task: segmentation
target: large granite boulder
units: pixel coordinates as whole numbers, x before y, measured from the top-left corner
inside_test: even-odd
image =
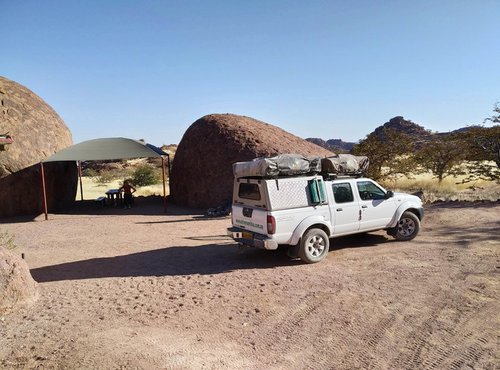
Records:
[[[197,208],[204,208],[215,207],[231,200],[233,179],[232,166],[234,162],[251,160],[257,157],[267,157],[287,153],[293,153],[308,156],[332,156],[332,152],[318,146],[270,124],[248,117],[231,114],[212,114],[200,118],[189,127],[178,146],[173,164],[170,185],[170,191],[172,199],[175,203]]]
[[[28,306],[34,303],[38,297],[38,292],[37,283],[33,280],[26,262],[5,248],[0,245],[0,315],[13,311],[19,308]]]
[[[29,214],[38,214],[43,211],[42,191],[39,162],[58,151],[73,144],[70,131],[58,114],[38,96],[25,87],[4,77],[0,77],[0,135],[8,133],[14,142],[4,146],[4,150],[0,151],[0,217],[7,216]],[[76,195],[77,177],[77,170],[74,162],[61,162],[61,163],[46,165],[47,193],[50,210],[63,208],[73,203]]]
[[[43,195],[40,164],[36,164],[0,179],[0,217],[27,215],[38,215],[44,212]],[[77,167],[75,162],[50,162],[44,164],[45,180],[48,210],[52,212],[66,209],[74,204],[76,195],[78,174]]]

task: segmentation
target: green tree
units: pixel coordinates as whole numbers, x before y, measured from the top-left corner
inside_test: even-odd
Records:
[[[468,177],[465,181],[474,181],[479,179],[495,181],[500,181],[500,125],[497,124],[491,127],[478,126],[469,128],[463,135],[464,145],[464,150],[466,150],[468,162],[467,167]],[[495,114],[484,121],[485,122],[500,123],[500,108],[497,103],[494,109]]]
[[[409,175],[415,171],[415,162],[412,154],[415,149],[415,140],[410,136],[399,130],[388,129],[384,129],[382,135],[376,135],[372,133],[355,145],[352,151],[354,155],[364,155],[368,157],[370,161],[370,166],[366,175],[375,179],[379,179],[382,177],[390,177],[399,174]]]
[[[472,160],[479,160],[494,161],[499,168],[500,166],[500,124],[492,127],[474,127],[468,130],[464,135],[464,140],[467,145],[468,158]]]
[[[137,167],[133,173],[131,181],[135,186],[146,186],[156,184],[159,182],[160,177],[158,171],[152,167],[148,165],[142,165]]]
[[[484,122],[488,122],[489,121],[495,124],[499,124],[500,122],[500,107],[498,101],[493,108],[494,113],[492,116],[485,119]]]
[[[100,185],[106,184],[112,181],[116,178],[116,174],[113,171],[109,170],[101,170],[95,178],[94,176],[95,182],[96,180],[98,184],[102,184]]]
[[[451,134],[449,135],[436,137],[422,145],[415,155],[415,158],[420,167],[425,170],[430,171],[437,179],[440,184],[446,176],[455,175],[461,173],[458,166],[465,158],[465,152],[463,148],[463,141],[460,135]]]

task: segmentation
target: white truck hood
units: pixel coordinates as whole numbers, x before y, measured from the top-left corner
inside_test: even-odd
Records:
[[[421,199],[419,197],[412,195],[404,193],[394,193],[394,198],[395,200],[408,201],[420,204],[421,206],[422,202]]]

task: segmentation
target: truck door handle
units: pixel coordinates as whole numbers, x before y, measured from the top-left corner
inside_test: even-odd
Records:
[[[338,208],[335,210],[339,212],[342,211],[344,210],[341,208]]]
[[[362,208],[366,209],[367,207],[368,209],[367,205],[362,205]]]

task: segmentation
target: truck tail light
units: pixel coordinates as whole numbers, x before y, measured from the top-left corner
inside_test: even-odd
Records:
[[[268,215],[267,218],[267,233],[270,234],[274,234],[276,230],[276,222],[274,217],[270,215]]]

